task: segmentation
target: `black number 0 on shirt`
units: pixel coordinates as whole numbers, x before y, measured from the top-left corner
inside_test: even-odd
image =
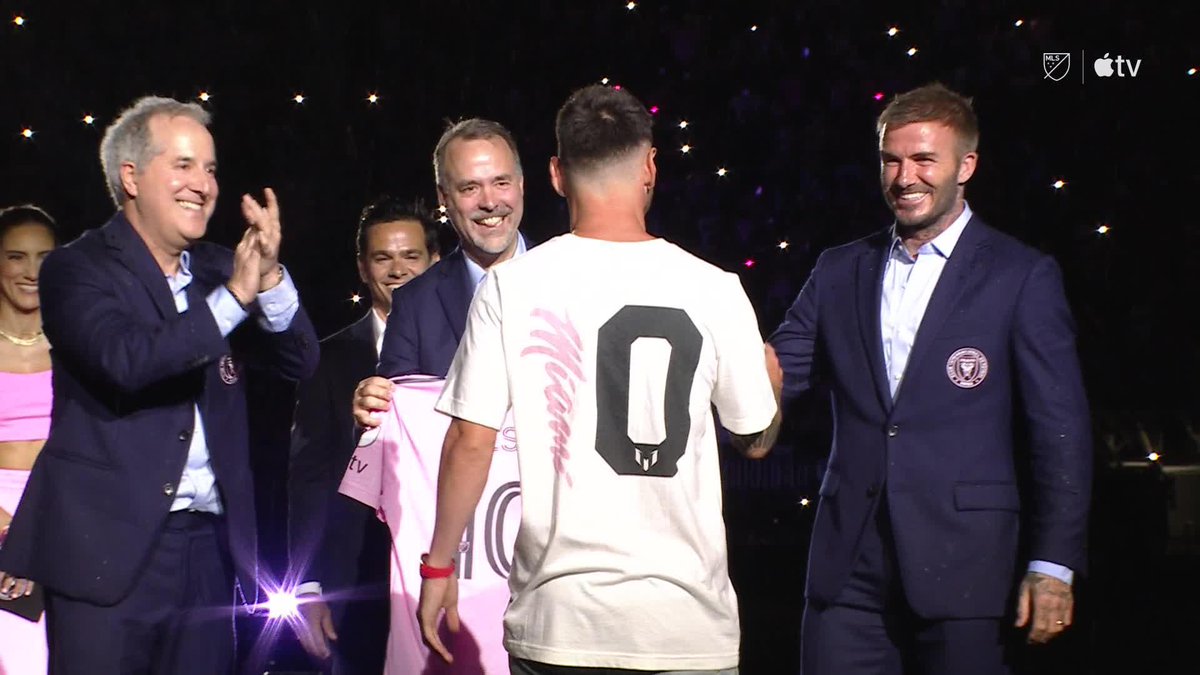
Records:
[[[631,305],[622,308],[600,328],[598,335],[596,384],[597,390],[597,419],[596,450],[618,475],[671,477],[676,474],[678,461],[686,450],[691,423],[689,401],[701,353],[702,336],[689,316],[682,309]],[[664,394],[665,439],[657,445],[636,443],[629,437],[630,363],[631,345],[641,337],[665,339],[671,347]]]

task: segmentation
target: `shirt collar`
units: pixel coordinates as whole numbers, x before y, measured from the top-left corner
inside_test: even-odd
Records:
[[[371,315],[372,319],[373,334],[375,338],[375,343],[378,356],[381,351],[383,339],[386,327],[386,320],[380,316],[373,306],[369,311]]]
[[[947,259],[950,258],[966,226],[972,217],[973,213],[968,203],[964,201],[963,211],[953,223],[935,238],[925,244],[918,250],[918,254],[926,254],[935,253]],[[911,261],[911,259],[893,227],[892,238],[892,251]]]
[[[482,267],[464,252],[464,257],[466,264],[469,277],[472,283],[472,289],[477,288],[486,274],[486,270]],[[518,233],[518,241],[516,250],[513,257],[518,256],[526,252],[527,248],[524,236]]]
[[[191,283],[193,276],[190,270],[190,252],[186,250],[181,253],[179,268],[175,275],[166,275],[169,286],[173,294],[177,294],[184,289]]]

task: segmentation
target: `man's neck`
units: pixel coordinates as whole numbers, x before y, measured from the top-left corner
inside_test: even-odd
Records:
[[[910,256],[916,256],[921,247],[935,239],[948,229],[963,213],[966,203],[960,198],[952,210],[934,223],[921,227],[907,228],[896,223],[896,234]]]
[[[645,217],[645,205],[640,200],[636,202],[618,194],[595,194],[582,192],[576,196],[568,197],[571,231],[575,236],[618,242],[633,242],[650,240],[655,238],[647,232]]]
[[[148,228],[144,227],[141,217],[130,200],[124,208],[124,213],[134,230],[144,242],[158,265],[166,276],[174,276],[179,272],[181,258],[183,250],[168,246],[157,238]]]
[[[499,263],[514,257],[519,245],[519,235],[517,235],[512,244],[507,250],[497,254],[489,254],[485,252],[464,249],[464,254],[483,269],[486,270]]]

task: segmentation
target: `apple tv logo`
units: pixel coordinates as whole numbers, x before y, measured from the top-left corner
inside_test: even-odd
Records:
[[[1109,53],[1105,53],[1103,57],[1096,59],[1093,63],[1093,68],[1096,76],[1105,78],[1112,77],[1115,71],[1116,77],[1126,77],[1126,70],[1129,77],[1136,77],[1140,68],[1142,60],[1125,59],[1122,55],[1118,55],[1114,58],[1110,58]],[[1116,65],[1114,70],[1114,61]]]

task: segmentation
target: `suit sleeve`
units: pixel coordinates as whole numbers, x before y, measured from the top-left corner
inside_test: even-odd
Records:
[[[793,303],[786,313],[784,319],[768,340],[776,352],[784,375],[783,398],[790,399],[808,390],[812,385],[818,323],[818,289],[817,277],[822,265],[823,255],[817,262],[809,278]]]
[[[1035,266],[1023,284],[1016,306],[1013,348],[1017,382],[1030,435],[1030,451],[1033,492],[1030,557],[1083,571],[1086,565],[1087,526],[1092,474],[1092,447],[1089,413],[1075,342],[1075,325],[1065,296],[1059,268],[1052,258],[1044,257]]]
[[[339,440],[349,442],[349,437],[341,438],[336,432],[336,421],[326,368],[320,367],[313,378],[301,382],[297,390],[297,401],[292,429],[289,462],[288,489],[288,543],[291,567],[301,581],[322,580],[325,575],[315,566],[316,556],[327,521],[328,503],[336,489],[333,444]]]
[[[419,341],[413,305],[404,291],[406,287],[402,286],[393,292],[393,304],[386,323],[384,338],[381,348],[377,374],[388,378],[417,373],[421,370],[417,358],[419,351]]]
[[[309,377],[316,371],[319,361],[320,348],[316,333],[306,312],[301,305],[296,308],[295,313],[286,329],[276,332],[265,329],[257,322],[244,322],[231,334],[230,339],[240,355],[244,355],[249,363],[291,381],[299,381]]]
[[[81,372],[122,392],[132,393],[158,382],[206,365],[227,352],[226,344],[207,303],[201,302],[183,312],[149,323],[134,313],[120,293],[113,276],[90,260],[84,252],[65,246],[49,255],[41,268],[39,287],[44,330],[55,351]]]

